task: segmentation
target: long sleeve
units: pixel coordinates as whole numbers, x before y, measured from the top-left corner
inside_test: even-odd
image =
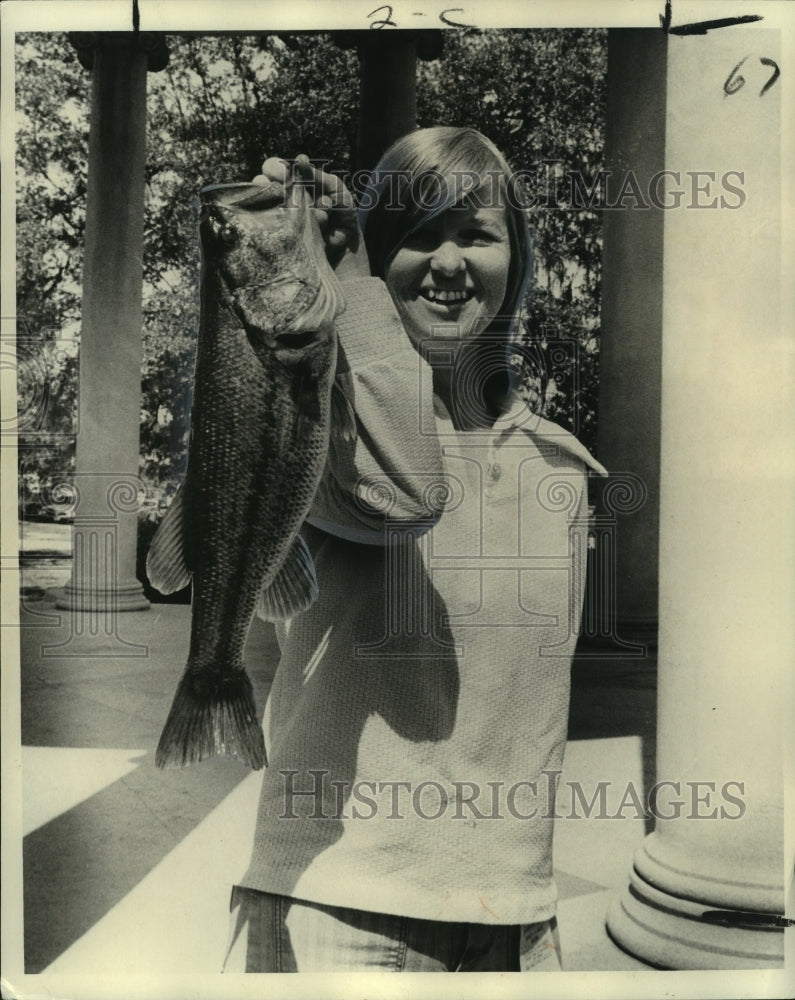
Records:
[[[441,514],[430,499],[437,493],[432,487],[444,477],[441,450],[435,431],[431,369],[412,347],[386,288],[380,278],[357,278],[344,284],[347,307],[336,323],[340,354],[334,393],[341,393],[347,403],[337,398],[332,410],[349,407],[355,416],[356,434],[343,434],[338,418],[333,421],[327,466],[308,519],[317,528],[353,541],[383,544],[385,519],[393,527],[428,529]]]

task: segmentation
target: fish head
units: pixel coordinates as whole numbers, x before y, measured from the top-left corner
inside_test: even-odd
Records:
[[[282,184],[226,184],[207,187],[201,191],[200,232],[204,273],[212,272],[232,310],[243,325],[251,343],[258,355],[274,350],[281,361],[288,363],[300,360],[305,352],[333,338],[333,319],[344,307],[343,291],[327,261],[323,241],[306,192],[295,188],[286,201]]]
[[[203,263],[205,267],[215,269],[228,289],[251,286],[272,276],[280,267],[300,239],[301,222],[294,213],[288,212],[284,205],[284,188],[277,184],[260,185],[247,183],[214,185],[203,188],[200,194],[200,233]]]

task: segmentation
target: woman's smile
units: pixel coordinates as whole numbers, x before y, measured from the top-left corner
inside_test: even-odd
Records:
[[[428,302],[449,307],[460,305],[472,298],[475,292],[471,289],[450,290],[442,288],[430,287],[424,287],[420,289],[420,296]]]

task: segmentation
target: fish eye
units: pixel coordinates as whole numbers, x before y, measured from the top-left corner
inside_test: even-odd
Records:
[[[226,244],[229,245],[233,244],[236,240],[237,236],[235,229],[231,225],[227,223],[220,228],[218,235],[221,241]]]

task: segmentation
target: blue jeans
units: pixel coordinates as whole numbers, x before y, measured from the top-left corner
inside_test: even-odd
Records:
[[[435,921],[324,905],[235,886],[231,899],[232,925],[224,972],[327,972],[369,970],[420,972],[560,971],[559,945],[555,920],[522,926]]]

